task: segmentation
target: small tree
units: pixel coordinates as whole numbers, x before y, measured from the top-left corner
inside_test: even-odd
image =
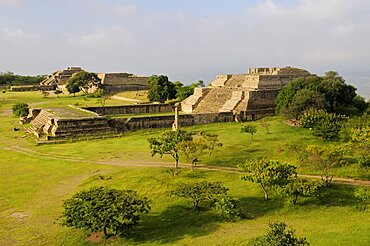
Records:
[[[287,196],[290,197],[290,201],[291,203],[296,204],[299,196],[309,197],[310,196],[316,195],[319,190],[321,186],[321,185],[315,182],[313,182],[307,179],[301,178],[297,178],[292,179],[288,184],[281,188],[281,192]]]
[[[65,225],[69,227],[89,229],[94,232],[103,230],[105,236],[107,237],[111,235],[121,235],[131,229],[139,223],[141,213],[146,213],[151,209],[147,198],[140,198],[135,191],[129,190],[119,190],[100,187],[101,188],[93,188],[89,190],[79,192],[71,198],[64,201],[63,205],[64,209],[63,216]]]
[[[265,235],[254,240],[252,245],[255,246],[302,246],[309,245],[309,244],[306,238],[300,238],[296,236],[294,230],[288,227],[286,223],[284,222],[272,222],[274,223],[269,223],[269,227],[266,234]]]
[[[191,140],[185,141],[179,143],[178,148],[180,149],[181,153],[183,153],[187,161],[191,162],[191,167],[193,171],[201,157],[207,154],[211,155],[213,151],[216,146],[222,146],[222,145],[218,140],[217,135],[212,135],[203,134],[199,135],[195,135]]]
[[[359,204],[358,208],[359,208],[362,210],[366,210],[368,207],[370,203],[370,187],[369,187],[359,186],[361,187],[357,187],[354,192],[354,197],[358,200]]]
[[[150,138],[148,139],[150,146],[151,155],[153,156],[157,154],[158,154],[162,157],[166,154],[172,156],[175,160],[175,166],[177,169],[179,160],[179,143],[183,142],[184,141],[189,141],[193,140],[191,134],[183,130],[178,130],[176,131],[165,131],[160,137],[156,138]]]
[[[251,141],[253,141],[253,136],[257,131],[257,127],[255,126],[249,125],[245,125],[247,126],[243,126],[241,129],[241,133],[247,133],[251,134]]]
[[[66,88],[69,93],[74,95],[74,97],[76,93],[80,92],[80,88],[76,83],[72,83],[70,82],[66,84]]]
[[[330,145],[325,146],[315,145],[310,145],[306,148],[307,156],[307,164],[310,165],[316,169],[320,170],[322,172],[321,179],[325,182],[326,186],[329,186],[339,167],[348,163],[344,158],[345,153],[348,152],[346,148],[342,146]]]
[[[276,187],[282,187],[288,184],[293,175],[296,174],[296,167],[292,165],[273,160],[261,159],[263,160],[256,160],[247,162],[243,165],[239,165],[239,167],[242,171],[248,173],[240,178],[244,180],[260,184],[265,196],[265,200],[268,200],[268,189]]]
[[[264,120],[263,119],[261,123],[260,123],[262,127],[266,130],[266,134],[270,134],[269,130],[270,128],[270,124]]]
[[[240,215],[239,206],[238,200],[234,198],[226,196],[224,196],[217,200],[214,205],[214,211],[215,211],[223,218],[230,221],[235,221],[240,219]]]
[[[24,117],[28,115],[29,113],[29,108],[28,104],[24,103],[17,103],[12,106],[12,110],[14,115],[20,117]]]
[[[212,202],[216,201],[218,197],[227,194],[228,189],[223,186],[221,182],[212,182],[204,181],[199,183],[189,184],[184,184],[180,185],[177,189],[172,191],[171,194],[180,197],[184,198],[188,198],[192,200],[194,209],[198,209],[201,202]]]

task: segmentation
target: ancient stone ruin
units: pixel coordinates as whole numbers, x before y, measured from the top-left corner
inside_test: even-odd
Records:
[[[147,81],[148,77],[138,76],[132,74],[126,73],[98,73],[98,77],[101,79],[101,83],[102,87],[107,93],[129,91],[145,90],[149,89]],[[57,71],[48,76],[45,80],[40,83],[41,86],[54,86],[54,90],[57,87],[63,90],[69,78],[74,74],[78,72],[85,71],[79,67],[69,67],[66,69]]]
[[[207,87],[203,88],[195,88],[194,94],[181,103],[182,111],[186,113],[204,113],[231,112],[235,115],[243,115],[249,119],[253,119],[267,115],[273,115],[275,108],[275,100],[280,89],[285,85],[294,79],[311,75],[308,71],[301,69],[289,67],[281,68],[273,67],[275,68],[253,68],[249,70],[247,74],[240,74],[234,75],[230,74],[224,75],[218,75],[214,81]]]
[[[117,106],[74,108],[36,109],[32,110],[25,122],[32,120],[29,131],[40,137],[44,137],[48,140],[62,140],[69,139],[111,137],[123,132],[155,128],[171,128],[178,129],[179,127],[220,122],[226,122],[252,120],[265,116],[274,114],[275,106],[275,100],[280,89],[294,79],[311,75],[307,70],[289,67],[283,68],[250,68],[247,74],[233,75],[220,75],[206,88],[196,88],[193,95],[181,102],[182,111],[180,115],[172,104],[144,104]],[[144,88],[144,77],[136,77],[131,74],[99,74],[103,84],[110,91],[115,91]],[[55,81],[64,82],[67,76],[72,76],[72,72],[63,72],[55,74]],[[80,68],[72,68],[68,71],[78,71]]]

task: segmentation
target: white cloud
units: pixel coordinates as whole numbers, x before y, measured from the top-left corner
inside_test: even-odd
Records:
[[[87,8],[92,11],[96,14],[101,14],[107,16],[113,16],[118,17],[131,16],[136,13],[138,8],[137,5],[133,4],[122,4],[124,3],[108,5],[110,4],[91,3],[87,3]]]
[[[18,38],[25,35],[25,33],[20,29],[13,29],[6,27],[1,30],[0,31],[3,35],[1,36],[8,38]]]

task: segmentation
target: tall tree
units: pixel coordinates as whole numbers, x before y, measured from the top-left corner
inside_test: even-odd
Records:
[[[156,138],[149,138],[148,140],[150,145],[150,149],[152,156],[158,154],[162,157],[164,155],[170,155],[174,158],[175,162],[175,166],[177,169],[180,156],[179,158],[179,143],[183,142],[184,141],[189,141],[193,140],[191,134],[186,131],[182,130],[179,130],[175,131],[165,131],[160,137]]]
[[[163,103],[167,100],[170,100],[176,98],[176,93],[175,84],[168,80],[168,77],[163,75],[157,76],[158,75],[154,75],[148,78],[148,83],[150,88],[148,94],[148,98],[150,102],[158,102]]]

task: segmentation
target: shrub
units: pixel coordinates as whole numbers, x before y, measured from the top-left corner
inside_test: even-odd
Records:
[[[253,246],[300,246],[309,245],[308,241],[304,238],[300,238],[296,236],[294,230],[290,228],[283,222],[272,222],[274,223],[269,223],[269,227],[266,234],[263,236],[255,239],[252,243]]]
[[[12,106],[12,110],[14,115],[20,117],[24,117],[28,115],[29,113],[29,108],[28,104],[24,103],[17,103]]]
[[[238,220],[240,219],[240,215],[238,202],[239,201],[234,198],[230,198],[232,197],[225,196],[217,200],[214,205],[214,210],[223,218],[227,220],[234,221]]]
[[[103,230],[105,236],[116,235],[121,235],[130,230],[137,225],[142,213],[146,213],[151,209],[147,198],[140,198],[135,191],[129,190],[119,190],[100,187],[77,193],[71,198],[63,202],[64,211],[62,216],[64,220],[63,224],[69,227],[89,229],[94,232]]]

